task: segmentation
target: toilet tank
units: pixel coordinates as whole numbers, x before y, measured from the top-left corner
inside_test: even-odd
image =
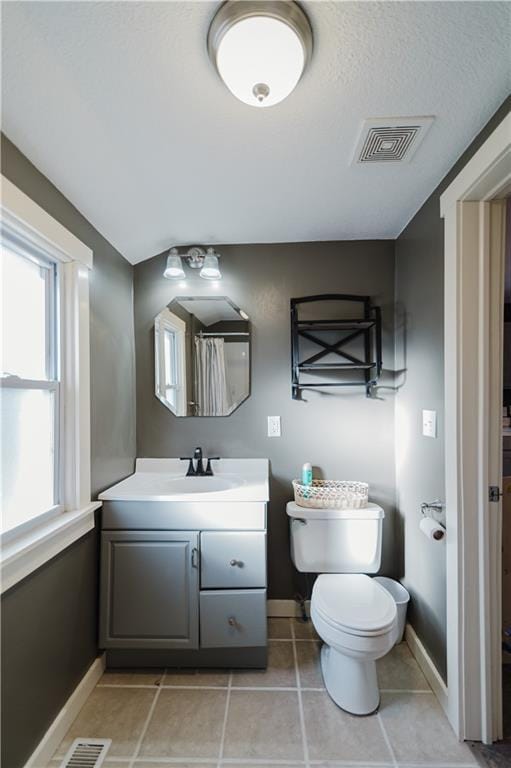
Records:
[[[315,509],[298,506],[295,502],[287,502],[287,512],[290,522],[291,557],[296,568],[300,571],[314,573],[374,573],[379,570],[381,559],[382,537],[382,529],[384,510],[376,504],[370,503],[363,509]]]

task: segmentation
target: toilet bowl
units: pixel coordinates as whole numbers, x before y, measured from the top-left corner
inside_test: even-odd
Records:
[[[338,706],[355,715],[367,715],[378,709],[379,697],[375,661],[390,651],[398,637],[398,620],[395,600],[383,586],[366,574],[379,572],[381,562],[383,510],[379,505],[370,502],[363,508],[350,509],[324,508],[308,508],[289,501],[286,507],[290,522],[291,557],[298,571],[320,574],[315,583],[311,600],[311,618],[318,633],[324,642],[321,654],[321,666],[326,689]]]
[[[351,714],[366,715],[376,711],[379,705],[379,693],[375,661],[390,651],[395,642],[397,625],[397,611],[395,601],[383,587],[365,574],[321,574],[315,582],[311,602],[311,616],[315,629],[324,643],[321,653],[321,667],[326,689],[337,705]]]

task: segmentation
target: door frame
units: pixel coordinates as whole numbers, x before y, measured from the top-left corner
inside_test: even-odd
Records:
[[[503,320],[503,247],[505,215],[503,204],[493,202],[511,192],[511,111],[442,194],[440,200],[440,211],[445,223],[444,243],[445,261],[445,325],[444,332],[445,378],[446,563],[447,617],[447,714],[457,737],[490,743],[502,735],[501,644],[501,503],[488,503],[488,485],[501,485],[499,447],[501,443],[501,401],[502,331],[499,327]]]

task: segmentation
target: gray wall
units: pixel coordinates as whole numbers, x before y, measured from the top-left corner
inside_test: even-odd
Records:
[[[163,278],[165,253],[135,266],[135,322],[137,373],[137,455],[148,457],[189,455],[194,446],[201,445],[207,454],[228,457],[268,457],[271,461],[271,496],[269,520],[269,595],[274,598],[291,598],[297,589],[303,589],[303,579],[295,574],[289,556],[288,526],[284,503],[292,496],[291,480],[299,474],[303,462],[310,461],[321,468],[326,477],[369,480],[372,498],[382,503],[386,511],[383,571],[398,574],[402,544],[394,523],[394,417],[393,390],[380,389],[380,399],[368,400],[362,388],[352,391],[330,390],[327,394],[305,393],[305,402],[292,401],[290,383],[290,335],[289,298],[328,292],[369,294],[383,307],[384,331],[384,364],[393,369],[394,250],[392,241],[367,241],[270,245],[219,246],[223,276],[221,286],[216,289],[192,275],[183,289]],[[252,394],[232,416],[224,418],[176,418],[154,396],[153,319],[177,295],[210,295],[212,291],[228,296],[251,316],[253,334],[252,357]],[[282,416],[282,438],[266,438],[267,415]]]
[[[23,766],[97,654],[97,532],[93,530],[15,586],[2,597],[2,626],[1,637],[2,649],[2,768],[16,768]]]
[[[432,544],[419,532],[420,502],[445,497],[444,455],[443,384],[443,303],[444,237],[443,222],[440,218],[439,196],[511,108],[511,97],[502,106],[453,167],[449,173],[414,217],[396,241],[396,370],[407,369],[397,380],[400,386],[396,402],[396,471],[397,505],[403,520],[405,548],[404,582],[412,596],[409,619],[442,675],[446,680],[446,599],[445,544]],[[421,409],[438,410],[438,438],[434,439],[422,437]]]
[[[10,590],[2,596],[2,750],[2,765],[6,768],[16,768],[24,763],[96,655],[97,609],[97,545],[95,533],[91,533]],[[91,345],[91,459],[93,495],[132,472],[135,453],[135,387],[133,309],[133,268],[86,220],[46,178],[28,161],[6,137],[2,136],[1,152],[2,173],[85,243],[94,251],[94,267],[90,279]]]

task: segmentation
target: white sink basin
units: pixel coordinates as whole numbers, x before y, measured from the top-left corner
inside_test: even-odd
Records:
[[[186,467],[180,459],[159,459],[141,458],[136,460],[136,470],[134,474],[98,495],[101,500],[164,501],[173,501],[194,502],[194,500],[217,502],[230,501],[237,502],[268,501],[269,495],[268,472],[268,459],[228,459],[212,460],[213,476],[199,477],[189,477],[185,475]]]
[[[238,487],[244,484],[243,479],[234,477],[229,478],[216,476],[198,477],[188,477],[184,476],[179,478],[168,478],[162,484],[170,494],[196,494],[211,493],[224,491]]]

